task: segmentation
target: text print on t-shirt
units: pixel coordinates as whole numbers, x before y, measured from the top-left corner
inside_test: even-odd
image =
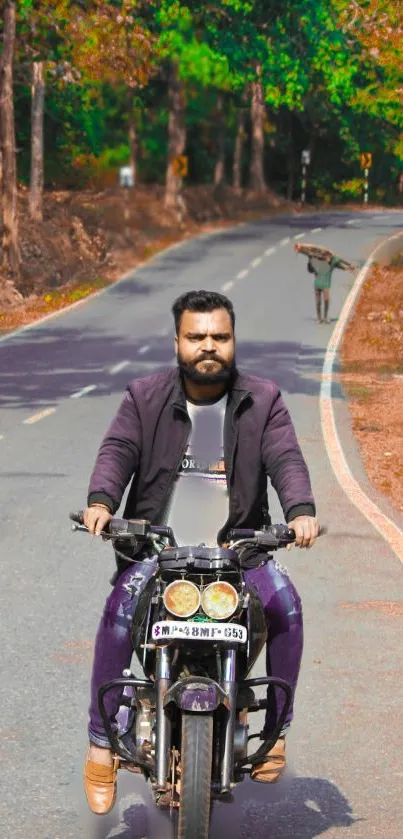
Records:
[[[210,406],[196,406],[188,402],[188,410],[192,423],[192,432],[190,436],[187,449],[178,470],[178,478],[190,476],[226,486],[226,478],[223,451],[223,424],[225,409],[226,397],[214,405]]]

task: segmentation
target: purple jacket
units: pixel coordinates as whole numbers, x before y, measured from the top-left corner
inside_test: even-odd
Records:
[[[88,505],[97,501],[107,504],[113,514],[117,511],[126,487],[131,482],[124,513],[125,518],[145,518],[156,524],[160,524],[182,458],[186,450],[191,425],[178,369],[170,370],[134,380],[127,387],[123,401],[100,447],[89,485]],[[229,497],[229,517],[218,535],[219,544],[224,541],[227,531],[235,527],[259,528],[268,521],[267,475],[277,493],[287,522],[297,515],[315,515],[315,506],[307,467],[300,449],[290,416],[278,388],[272,381],[238,372],[230,389],[224,424],[224,456]]]

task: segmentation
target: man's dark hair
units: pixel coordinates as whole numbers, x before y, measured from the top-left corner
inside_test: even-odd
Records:
[[[171,310],[174,318],[176,334],[178,334],[182,315],[184,311],[199,312],[210,312],[216,309],[223,308],[227,310],[231,320],[233,330],[235,326],[235,315],[232,303],[226,296],[216,292],[201,290],[193,290],[183,294],[174,301]]]

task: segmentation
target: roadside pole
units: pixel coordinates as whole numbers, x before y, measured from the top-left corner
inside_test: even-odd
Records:
[[[307,174],[307,168],[311,161],[310,150],[302,150],[301,157],[302,172],[301,185],[301,205],[304,205],[306,201]]]
[[[124,188],[125,201],[124,208],[124,236],[126,240],[129,240],[130,234],[130,191],[134,186],[134,167],[130,165],[120,167],[119,172],[119,185]]]
[[[364,187],[364,204],[368,204],[369,196],[369,170],[367,167],[364,171],[365,176]]]
[[[360,161],[361,167],[364,171],[364,195],[363,199],[366,206],[369,201],[369,171],[372,164],[372,154],[368,152],[360,154]]]

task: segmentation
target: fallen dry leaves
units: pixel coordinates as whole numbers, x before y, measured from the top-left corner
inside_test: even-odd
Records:
[[[18,283],[18,296],[7,287],[8,280],[0,274],[0,333],[15,329],[71,304],[108,285],[158,252],[172,244],[202,232],[232,225],[238,221],[276,214],[287,207],[292,210],[293,206],[269,193],[265,197],[245,192],[239,195],[228,187],[218,189],[210,186],[189,187],[183,191],[188,214],[183,218],[163,208],[164,187],[149,185],[126,191],[116,187],[97,192],[90,190],[80,192],[62,191],[49,191],[44,194],[44,217],[42,223],[34,223],[29,220],[27,206],[27,189],[21,188],[19,192],[19,217],[21,260],[21,277]]]
[[[358,440],[364,465],[369,477],[377,489],[388,497],[399,511],[403,511],[403,276],[403,258],[399,258],[388,268],[375,267],[362,290],[355,310],[344,335],[341,351],[342,369],[340,378],[347,397],[352,417],[354,432]]]

